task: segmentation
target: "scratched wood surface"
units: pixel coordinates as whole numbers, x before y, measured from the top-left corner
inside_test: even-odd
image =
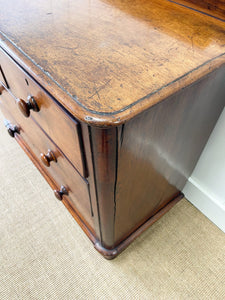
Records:
[[[10,48],[25,61],[29,71],[37,75],[38,80],[45,82],[45,88],[49,91],[79,119],[87,122],[118,123],[127,120],[143,110],[160,101],[181,88],[191,83],[225,62],[225,23],[209,16],[199,13],[166,0],[75,0],[44,1],[10,0],[6,1],[0,0],[1,9],[0,16],[1,46]]]
[[[185,5],[189,6],[194,9],[200,10],[205,13],[208,14],[209,14],[217,18],[225,19],[225,0],[175,0],[175,2],[182,4],[180,5]],[[169,0],[172,1],[174,0]]]

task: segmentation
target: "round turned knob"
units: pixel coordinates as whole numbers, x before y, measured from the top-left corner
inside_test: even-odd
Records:
[[[8,120],[4,120],[5,126],[7,129],[8,134],[12,137],[14,137],[16,133],[19,134],[19,129],[16,125],[12,125]]]
[[[66,186],[61,186],[60,190],[54,190],[54,194],[57,199],[61,201],[63,196],[64,195],[68,195],[68,192],[66,188],[64,187]]]
[[[49,149],[47,154],[40,153],[42,154],[40,154],[42,162],[46,165],[45,166],[49,167],[50,166],[50,162],[53,161],[57,162],[56,156],[54,155],[53,151],[50,150]]]
[[[16,130],[12,129],[13,128],[8,128],[7,131],[10,136],[13,137],[15,136]]]
[[[0,96],[5,89],[4,86],[0,83]]]
[[[25,117],[29,117],[30,115],[30,110],[35,110],[33,111],[38,112],[39,110],[39,108],[34,98],[35,97],[29,96],[28,95],[27,101],[25,101],[22,99],[18,99],[17,102],[19,108],[22,113]]]

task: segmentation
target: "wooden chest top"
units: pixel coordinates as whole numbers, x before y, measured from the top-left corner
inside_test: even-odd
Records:
[[[0,0],[0,18],[1,46],[45,88],[79,120],[100,125],[112,125],[121,123],[127,120],[173,93],[200,78],[225,62],[225,25],[223,21],[165,0],[78,0],[74,1],[64,0],[54,1]]]

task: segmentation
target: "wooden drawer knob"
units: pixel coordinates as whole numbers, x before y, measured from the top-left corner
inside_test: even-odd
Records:
[[[68,195],[68,192],[66,188],[64,187],[66,186],[61,186],[60,190],[54,190],[54,194],[57,199],[61,201],[63,196],[64,195]]]
[[[8,120],[4,120],[5,126],[7,129],[8,134],[12,137],[14,137],[16,133],[19,134],[19,129],[16,125],[12,125]]]
[[[40,154],[42,162],[46,165],[45,166],[49,167],[50,166],[50,162],[53,161],[57,162],[56,156],[54,155],[53,151],[50,150],[49,149],[47,154],[42,153]]]
[[[39,110],[39,108],[34,98],[35,97],[29,96],[28,95],[27,101],[25,101],[22,99],[17,99],[17,103],[20,110],[25,117],[29,117],[30,115],[30,110],[35,110],[33,111],[38,112]]]
[[[0,96],[5,89],[4,86],[0,83]]]

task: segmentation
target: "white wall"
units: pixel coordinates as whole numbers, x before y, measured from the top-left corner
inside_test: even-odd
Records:
[[[225,232],[225,108],[220,117],[197,164],[183,191],[187,199],[201,211],[220,228]]]

